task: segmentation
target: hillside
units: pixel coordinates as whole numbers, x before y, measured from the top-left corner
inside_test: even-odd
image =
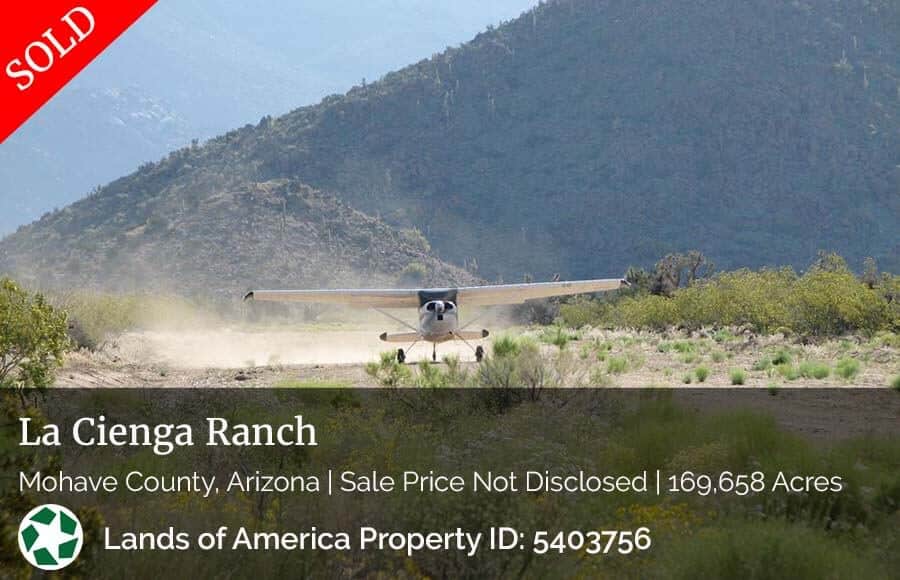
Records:
[[[230,184],[210,180],[192,183],[191,190],[168,190],[149,196],[94,196],[53,214],[36,226],[29,226],[4,242],[0,270],[14,272],[25,283],[54,288],[86,288],[131,292],[172,292],[182,295],[217,296],[226,301],[235,301],[251,287],[293,287],[353,285],[363,283],[394,285],[403,282],[440,284],[472,282],[474,277],[431,256],[426,241],[417,232],[397,230],[346,206],[339,200],[298,183],[285,180],[245,184]],[[408,273],[403,281],[404,269],[418,262],[422,267]]]
[[[398,226],[420,228],[441,257],[459,264],[477,257],[480,276],[519,279],[524,272],[544,277],[558,271],[565,277],[620,274],[628,264],[649,265],[665,252],[697,248],[723,267],[809,263],[818,248],[839,251],[857,268],[865,255],[875,256],[882,269],[900,271],[900,69],[900,8],[887,0],[781,2],[774,0],[709,2],[562,0],[541,6],[462,45],[313,106],[228,133],[201,146],[182,150],[107,186],[83,206],[86,230],[118,199],[149,199],[163,192],[187,191],[196,180],[259,181],[289,177],[338,194],[347,204]],[[0,244],[5,252],[33,245],[28,239],[58,236],[59,220],[48,218]]]

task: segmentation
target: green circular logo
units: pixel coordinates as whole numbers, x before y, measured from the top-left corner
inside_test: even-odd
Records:
[[[81,550],[83,542],[83,531],[80,521],[71,510],[56,504],[44,504],[33,509],[22,520],[19,527],[18,541],[21,552],[30,564],[42,570],[49,571],[59,570],[71,564],[77,557]]]

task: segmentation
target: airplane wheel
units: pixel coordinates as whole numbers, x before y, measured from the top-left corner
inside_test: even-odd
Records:
[[[396,354],[397,361],[398,363],[403,364],[405,363],[406,357],[405,351],[401,348],[397,350],[397,356]]]
[[[485,354],[484,351],[483,347],[479,345],[479,346],[476,347],[475,352],[476,361],[480,363],[483,359]]]

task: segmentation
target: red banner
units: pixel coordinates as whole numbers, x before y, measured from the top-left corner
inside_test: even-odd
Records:
[[[11,2],[5,7],[0,31],[3,40],[0,55],[0,101],[3,110],[0,125],[0,143],[12,133],[154,4],[156,0],[44,0],[37,2]]]

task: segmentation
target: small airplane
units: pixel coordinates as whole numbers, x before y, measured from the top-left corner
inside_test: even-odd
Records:
[[[337,304],[373,309],[409,328],[411,332],[380,334],[380,340],[395,343],[411,343],[407,349],[399,348],[396,354],[398,362],[405,363],[407,351],[420,341],[433,343],[432,361],[437,361],[436,345],[451,340],[460,340],[472,348],[469,340],[480,340],[490,335],[488,330],[466,330],[477,318],[461,327],[459,323],[459,305],[486,306],[523,303],[530,300],[613,290],[630,285],[625,279],[599,279],[598,280],[562,281],[449,288],[409,289],[261,290],[248,292],[243,300]],[[384,311],[392,308],[417,308],[419,316],[418,328]],[[474,349],[477,362],[484,358],[484,348],[480,345]]]

